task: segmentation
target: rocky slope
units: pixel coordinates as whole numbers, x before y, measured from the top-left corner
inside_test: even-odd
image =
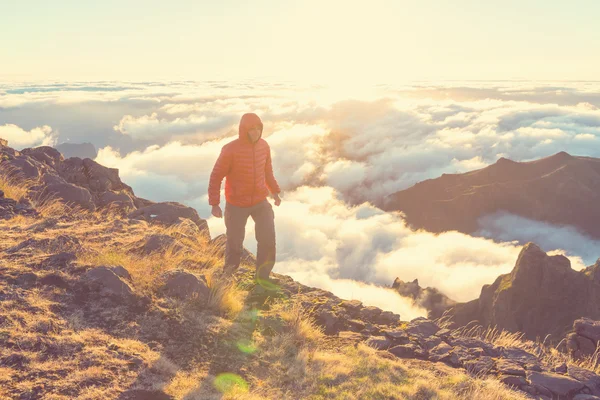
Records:
[[[529,162],[517,162],[502,158],[494,164],[482,169],[462,174],[444,174],[439,178],[420,182],[412,187],[388,196],[383,206],[385,210],[399,210],[405,212],[408,223],[412,226],[434,232],[456,230],[466,233],[473,233],[479,229],[478,221],[480,217],[500,211],[505,211],[525,217],[550,223],[571,225],[596,238],[600,238],[600,209],[596,206],[600,201],[600,159],[572,156],[563,151],[549,157]]]
[[[470,302],[457,304],[449,310],[448,315],[457,325],[463,325],[475,320],[486,326],[493,326],[512,332],[522,332],[530,339],[543,338],[550,334],[548,339],[555,343],[562,339],[575,320],[583,316],[594,319],[600,319],[600,261],[584,270],[576,271],[571,268],[569,259],[561,255],[549,256],[533,243],[528,243],[522,249],[511,273],[499,276],[492,285],[484,285],[479,298]]]
[[[61,153],[52,147],[44,146],[17,151],[8,146],[8,141],[0,139],[0,165],[4,175],[28,188],[27,196],[20,199],[21,206],[5,201],[0,206],[0,219],[10,217],[16,213],[21,214],[25,213],[24,208],[33,201],[40,204],[50,199],[56,199],[67,204],[77,206],[90,211],[105,210],[127,214],[133,218],[161,221],[167,223],[175,223],[181,218],[187,218],[194,222],[202,231],[207,232],[206,221],[202,220],[194,209],[175,202],[164,202],[158,203],[135,196],[131,187],[120,181],[117,169],[105,167],[88,158],[83,159],[76,157],[65,159]]]
[[[26,191],[34,197],[48,179],[89,191],[95,208],[53,213],[36,209],[34,200],[11,199],[5,202],[11,210],[0,223],[0,397],[20,399],[210,399],[233,398],[324,399],[328,398],[553,399],[597,399],[600,394],[600,376],[569,358],[569,352],[593,331],[590,320],[578,326],[564,354],[538,343],[517,340],[513,338],[476,335],[463,329],[450,329],[441,322],[423,318],[403,322],[398,315],[295,282],[279,274],[280,284],[276,292],[268,294],[252,283],[253,255],[246,251],[245,261],[231,281],[219,277],[225,241],[222,235],[211,240],[205,223],[180,205],[176,217],[156,218],[146,207],[161,207],[136,198],[118,178],[118,174],[88,161],[87,167],[65,175],[63,165],[74,163],[60,158],[47,148],[16,152],[4,145],[2,167],[8,164],[38,172],[36,190]],[[121,205],[113,208],[94,203],[101,193],[117,188],[131,198],[135,210],[123,213]],[[0,179],[6,194],[15,188]],[[24,214],[14,205],[23,204]],[[530,247],[523,252],[529,258]]]

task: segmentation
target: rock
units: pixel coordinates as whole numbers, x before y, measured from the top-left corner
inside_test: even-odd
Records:
[[[360,310],[360,319],[368,321],[373,323],[382,312],[382,310],[376,307],[372,306],[368,306],[361,309]]]
[[[478,375],[481,374],[488,374],[495,369],[495,363],[492,357],[486,356],[482,356],[481,358],[467,361],[464,362],[464,368],[470,373]]]
[[[351,331],[359,332],[365,329],[366,328],[366,324],[359,320],[348,319],[350,320],[346,320],[346,324]]]
[[[1,138],[0,139],[0,147],[7,147],[8,145],[8,140]]]
[[[51,273],[47,275],[46,275],[40,279],[40,284],[48,286],[52,286],[67,289],[70,287],[69,283],[61,276],[55,273]]]
[[[357,300],[345,300],[340,303],[341,307],[346,309],[347,311],[351,316],[355,316],[355,317],[359,315],[360,310],[363,306],[362,302],[361,302]]]
[[[528,381],[536,388],[542,387],[547,389],[555,395],[562,396],[569,396],[574,394],[584,388],[584,384],[579,381],[569,377],[560,375],[558,374],[543,372],[528,371],[526,376]]]
[[[99,206],[103,207],[112,206],[117,206],[127,210],[132,211],[136,209],[131,195],[127,191],[117,192],[108,190],[98,195]]]
[[[592,320],[588,318],[581,318],[574,321],[573,326],[575,332],[579,335],[589,339],[596,343],[600,340],[600,321]]]
[[[563,374],[567,373],[567,366],[564,362],[560,364],[555,366],[552,368],[552,372]]]
[[[206,221],[200,218],[196,210],[177,202],[162,202],[147,206],[131,212],[128,216],[129,218],[138,219],[143,219],[149,222],[156,222],[168,225],[171,225],[179,223],[181,218],[187,218],[191,220],[199,227],[201,232],[207,236],[207,239],[211,239]]]
[[[374,322],[379,324],[388,325],[396,324],[400,319],[400,315],[394,313],[389,311],[382,311],[380,315],[376,317]]]
[[[506,375],[510,375],[525,376],[526,372],[521,365],[511,360],[499,358],[496,362],[496,367],[499,372]]]
[[[379,350],[386,350],[393,346],[393,342],[384,336],[371,336],[371,337],[367,339],[366,344]]]
[[[424,353],[417,345],[413,344],[408,344],[404,345],[398,345],[388,349],[388,352],[400,358],[411,358],[422,357]]]
[[[30,288],[36,285],[37,281],[38,278],[36,274],[31,272],[27,272],[20,274],[17,278],[15,283],[19,286],[26,288]]]
[[[456,346],[460,346],[466,348],[479,348],[483,349],[488,356],[497,357],[500,355],[500,352],[493,347],[493,345],[480,339],[468,337],[460,337],[458,338],[452,338],[448,340],[451,345]]]
[[[409,342],[409,339],[407,335],[404,330],[383,330],[382,332],[384,335],[386,337],[396,344],[405,344]]]
[[[527,385],[527,382],[523,376],[505,375],[501,375],[499,378],[500,381],[505,384],[509,386],[516,387],[521,387]]]
[[[48,267],[53,267],[62,268],[67,266],[71,262],[76,260],[78,258],[74,252],[59,252],[61,253],[51,255],[44,260],[42,264]]]
[[[539,362],[535,362],[537,363],[525,363],[524,367],[527,371],[531,371],[542,372],[543,370]]]
[[[166,295],[186,300],[194,299],[198,299],[203,302],[208,300],[210,290],[209,290],[206,279],[203,275],[199,276],[199,277],[191,273],[180,270],[167,271],[163,276],[164,284],[162,289]]]
[[[508,347],[503,349],[502,350],[502,357],[503,357],[517,363],[523,365],[527,363],[535,364],[539,364],[538,358],[534,355],[522,349],[515,347]]]
[[[452,348],[451,346],[444,342],[442,342],[430,350],[429,351],[429,359],[433,361],[441,361],[446,358],[451,354]]]
[[[328,335],[333,335],[338,333],[343,327],[343,322],[339,318],[333,311],[327,310],[321,310],[316,316],[316,322],[324,328],[324,333]]]
[[[48,196],[59,200],[66,204],[71,206],[75,205],[80,206],[84,209],[94,211],[96,207],[91,194],[88,190],[82,187],[66,182],[61,178],[56,177],[50,181],[46,178],[50,175],[44,175],[46,181],[44,185],[35,188],[39,191],[39,197],[44,197]]]
[[[441,338],[434,336],[430,336],[420,341],[422,345],[423,349],[430,350],[442,343],[442,342]]]
[[[178,240],[168,235],[160,234],[154,234],[149,236],[148,236],[138,242],[134,246],[134,252],[141,255],[149,255],[156,252],[164,253],[169,250],[173,251],[175,253],[190,251],[190,249]]]
[[[431,321],[421,317],[419,317],[410,321],[406,329],[405,330],[408,334],[417,335],[424,337],[428,337],[437,333],[440,329],[435,323]]]
[[[126,299],[133,299],[134,293],[130,285],[119,277],[112,269],[104,266],[100,266],[87,271],[84,276],[84,278],[89,284],[94,283],[100,286],[102,292],[114,295]]]
[[[600,396],[600,377],[592,371],[583,368],[575,365],[570,364],[567,368],[567,375],[581,382],[589,389],[593,395]]]
[[[61,161],[64,161],[64,157],[55,148],[48,146],[41,146],[34,148],[26,148],[21,151],[21,154],[32,158],[53,168],[57,167]]]
[[[111,266],[107,267],[109,268],[118,276],[127,280],[132,281],[131,275],[129,273],[123,266]]]
[[[578,394],[573,397],[573,400],[600,400],[600,397],[588,394]]]
[[[41,232],[47,229],[56,226],[57,222],[59,221],[55,218],[47,218],[42,221],[37,223],[35,223],[25,228],[25,230],[35,232]]]
[[[449,339],[451,337],[452,331],[446,328],[442,328],[444,329],[440,329],[435,335],[445,340]]]

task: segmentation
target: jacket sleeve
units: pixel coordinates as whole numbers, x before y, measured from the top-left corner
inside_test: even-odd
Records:
[[[273,172],[270,146],[267,153],[267,158],[265,166],[265,173],[266,183],[268,188],[272,194],[280,193],[280,188],[274,176]]]
[[[232,154],[227,148],[223,147],[219,156],[214,166],[210,176],[208,188],[208,192],[209,204],[213,206],[220,204],[220,195],[222,179],[230,172],[232,161]]]

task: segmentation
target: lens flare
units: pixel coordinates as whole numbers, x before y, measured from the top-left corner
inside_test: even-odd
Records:
[[[214,380],[213,384],[218,391],[224,394],[229,393],[233,391],[244,392],[248,392],[248,383],[240,376],[236,374],[232,373],[222,373],[217,376]]]

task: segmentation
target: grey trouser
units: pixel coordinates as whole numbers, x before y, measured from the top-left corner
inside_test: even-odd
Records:
[[[249,216],[251,216],[255,223],[255,235],[257,242],[256,269],[256,278],[261,279],[268,279],[270,273],[274,266],[276,250],[274,219],[274,214],[272,206],[269,201],[266,199],[261,202],[251,207],[239,207],[226,202],[224,214],[227,243],[226,241],[225,263],[224,267],[225,271],[235,271],[239,266],[243,248],[243,242],[245,235],[245,227]]]

